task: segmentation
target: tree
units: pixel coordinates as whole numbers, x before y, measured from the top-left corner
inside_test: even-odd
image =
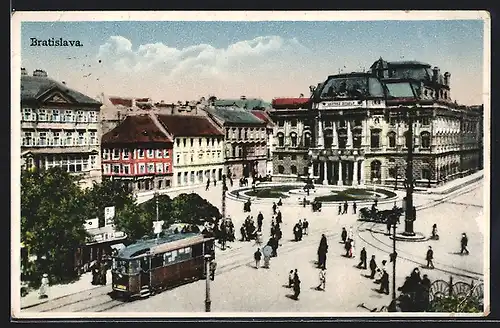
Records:
[[[479,313],[483,312],[483,304],[482,300],[474,297],[466,297],[468,298],[453,296],[441,297],[435,299],[431,302],[429,312],[464,313]]]
[[[219,219],[221,215],[217,207],[214,206],[205,199],[194,193],[187,194],[183,193],[174,198],[172,202],[172,212],[171,217],[175,223],[187,223],[200,225],[204,224],[205,221],[212,222],[214,218]]]
[[[164,229],[171,225],[174,221],[172,214],[172,199],[167,195],[158,195],[158,207],[159,221],[164,221]],[[152,215],[156,219],[156,198],[154,197],[141,204],[144,211],[148,213],[148,215]]]
[[[130,204],[126,204],[120,211],[116,212],[114,222],[117,230],[121,231],[127,234],[129,240],[136,240],[152,234],[153,230],[153,222],[156,219],[153,213],[145,211],[143,207],[134,203]]]
[[[21,239],[30,255],[36,255],[38,259],[26,274],[30,280],[40,281],[40,276],[44,273],[48,273],[52,279],[57,281],[75,278],[78,274],[74,269],[74,253],[76,248],[84,244],[88,235],[84,227],[84,223],[87,218],[86,209],[83,200],[83,192],[78,186],[74,177],[60,168],[52,168],[48,170],[23,171],[21,175]]]

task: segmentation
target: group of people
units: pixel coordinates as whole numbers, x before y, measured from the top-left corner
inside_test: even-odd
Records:
[[[253,240],[257,238],[257,233],[259,232],[255,226],[253,216],[247,216],[247,217],[241,227],[240,226],[241,240],[239,241],[248,241]]]
[[[107,261],[104,257],[103,260],[99,260],[94,262],[91,266],[92,278],[92,282],[91,280],[92,285],[106,285],[107,281],[107,277],[108,265]]]
[[[431,281],[425,273],[421,278],[419,268],[414,268],[409,276],[406,276],[404,284],[397,289],[402,293],[398,299],[399,306],[402,312],[422,312],[427,310],[429,303],[429,294],[431,287]]]
[[[342,228],[341,237],[343,245],[344,243],[344,248],[346,252],[345,256],[349,258],[355,257],[355,248],[354,235],[352,225],[349,229],[348,233],[344,226]]]
[[[299,219],[299,221],[294,225],[293,229],[294,239],[296,242],[302,240],[303,235],[307,235],[308,233],[308,231],[309,223],[305,217],[303,220],[303,221]]]
[[[348,208],[349,206],[347,201],[346,200],[343,204],[339,204],[338,209],[338,215],[343,215],[348,213]],[[353,210],[353,214],[356,214],[357,212],[357,206],[356,202],[353,202],[352,206]]]
[[[288,278],[288,288],[293,288],[294,293],[292,297],[293,299],[298,300],[299,295],[301,290],[300,287],[301,282],[300,279],[298,275],[298,270],[296,269],[294,270],[290,270]]]

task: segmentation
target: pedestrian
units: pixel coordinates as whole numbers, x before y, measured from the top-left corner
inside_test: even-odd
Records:
[[[300,293],[300,284],[301,282],[299,278],[297,269],[295,269],[293,283],[294,294],[293,297],[297,301]]]
[[[345,228],[346,227],[342,227],[341,237],[342,239],[342,241],[345,245],[347,238],[347,232]]]
[[[258,246],[262,245],[262,232],[259,232],[259,230],[256,234],[254,246]]]
[[[290,270],[288,277],[288,288],[292,288],[294,280],[294,271],[292,270]]]
[[[318,290],[320,290],[325,291],[326,285],[326,269],[324,268],[322,268],[319,273],[319,285],[315,288]]]
[[[351,258],[355,258],[355,243],[354,239],[351,239],[351,243],[350,256]]]
[[[254,254],[254,258],[256,265],[256,269],[258,269],[259,268],[262,255],[262,253],[261,253],[259,248],[257,248],[256,252]]]
[[[257,217],[258,229],[259,233],[262,229],[263,219],[264,219],[263,215],[260,210],[259,213]]]
[[[303,225],[303,232],[306,236],[308,233],[308,229],[309,223],[306,218],[304,218]]]
[[[379,291],[381,293],[389,294],[389,276],[386,270],[383,270],[382,272],[381,283]]]
[[[354,214],[358,213],[356,212],[357,208],[357,206],[356,202],[353,202],[353,214]]]
[[[276,215],[276,222],[277,224],[281,224],[282,222],[282,215],[280,210],[278,208]]]
[[[377,269],[377,265],[375,259],[375,255],[372,255],[369,265],[371,273],[370,276],[371,279],[374,279],[376,270]]]
[[[241,236],[241,241],[245,241],[246,237],[246,231],[245,226],[243,223],[240,229],[240,231],[242,238]]]
[[[460,254],[463,254],[464,252],[465,251],[467,255],[469,254],[469,250],[467,249],[468,239],[466,235],[466,233],[462,233],[461,244],[461,249]]]
[[[328,248],[327,239],[324,233],[322,235],[318,249],[318,267],[324,269],[326,269],[326,255],[328,251]]]
[[[351,239],[347,239],[347,240],[344,247],[346,251],[345,257],[350,257],[351,245]]]
[[[360,253],[360,261],[357,267],[360,268],[366,269],[367,267],[367,254],[365,248],[366,247],[363,247]]]
[[[208,178],[206,186],[206,191],[209,190],[210,184],[210,178]]]
[[[273,202],[272,211],[273,209],[273,215],[276,215],[276,212],[277,206],[275,202]]]
[[[46,273],[45,272],[42,276],[41,283],[39,291],[39,298],[42,299],[48,298],[48,293],[49,283],[48,274]]]
[[[105,262],[101,262],[100,270],[99,273],[100,277],[99,281],[101,285],[106,285],[107,281],[107,266]]]
[[[342,213],[342,205],[339,204],[338,209],[338,215],[341,215]]]
[[[424,274],[421,283],[421,285],[423,289],[423,303],[424,311],[428,309],[427,308],[429,303],[429,294],[431,286],[431,282],[427,274]]]
[[[381,271],[382,270],[386,270],[386,266],[387,260],[382,260],[381,264],[382,263]]]
[[[428,250],[426,255],[427,267],[428,268],[434,269],[433,258],[433,251],[431,246],[429,246]]]
[[[217,181],[214,177],[214,179],[213,183],[215,188]]]
[[[282,200],[281,198],[280,198],[277,205],[280,206],[282,206],[283,205]]]
[[[348,235],[348,239],[354,239],[353,227],[351,226],[350,226]]]
[[[347,214],[348,208],[348,204],[346,200],[344,203],[343,209],[343,213],[341,214]]]

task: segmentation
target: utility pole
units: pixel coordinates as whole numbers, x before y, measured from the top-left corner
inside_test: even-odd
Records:
[[[227,189],[226,180],[226,176],[224,173],[222,176],[222,221],[225,225],[226,211],[226,193]],[[222,233],[223,238],[222,243],[222,250],[225,250],[226,238],[224,230]]]
[[[205,312],[211,312],[211,308],[210,289],[210,271],[211,255],[207,254],[205,256],[206,284],[206,288],[205,307]]]
[[[413,223],[415,219],[413,209],[413,147],[413,115],[411,111],[416,108],[415,107],[411,109],[407,108],[407,121],[408,125],[407,138],[406,142],[407,144],[407,160],[406,179],[407,183],[406,190],[406,198],[405,221],[405,230],[403,234],[407,236],[414,236],[415,234],[413,230]]]
[[[394,216],[393,223],[393,250],[392,259],[393,265],[392,284],[392,299],[394,303],[396,299],[396,250],[396,224],[397,220]]]

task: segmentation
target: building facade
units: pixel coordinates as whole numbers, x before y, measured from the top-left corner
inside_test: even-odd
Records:
[[[266,110],[251,110],[252,114],[258,118],[266,123],[266,133],[267,137],[266,144],[266,173],[269,177],[273,175],[273,159],[272,155],[274,151],[274,131],[275,125]]]
[[[239,179],[243,177],[262,177],[266,176],[267,157],[267,137],[266,128],[267,124],[254,115],[249,111],[235,107],[217,107],[205,109],[209,117],[218,127],[224,131],[224,153],[225,173],[233,179]]]
[[[209,178],[211,182],[221,180],[224,173],[224,160],[223,156],[224,146],[224,134],[212,121],[205,116],[183,115],[165,115],[157,114],[158,119],[172,138],[173,142],[173,185],[178,187],[205,184]]]
[[[66,86],[64,82],[58,82],[48,77],[46,72],[41,70],[35,70],[32,76],[28,75],[25,69],[22,69],[21,78],[21,108],[22,112],[21,121],[21,162],[24,168],[36,167],[42,169],[54,167],[60,167],[77,176],[81,187],[90,187],[94,181],[100,181],[101,177],[100,150],[100,137],[101,133],[99,112],[101,106],[100,102]]]
[[[413,141],[413,178],[415,186],[432,187],[474,172],[482,168],[481,161],[482,154],[481,131],[482,113],[470,107],[458,105],[451,100],[450,73],[441,74],[439,68],[420,62],[388,62],[380,59],[372,65],[370,72],[332,75],[313,89],[308,113],[313,144],[308,150],[309,174],[318,184],[361,185],[367,183],[405,186],[406,164],[409,140]],[[287,123],[305,116],[300,110],[295,114],[289,110],[281,115],[280,108],[272,110],[278,121],[283,118],[284,130],[277,129],[276,137],[292,138],[292,131],[286,129]],[[278,143],[276,165],[286,172],[286,163],[279,160],[280,147]],[[412,139],[408,138],[408,122],[412,123]]]
[[[131,190],[137,192],[152,190],[163,190],[169,188],[173,185],[172,179],[173,171],[172,159],[173,153],[173,140],[154,114],[129,115],[116,127],[102,136],[102,170],[103,178],[111,179],[121,182]]]

